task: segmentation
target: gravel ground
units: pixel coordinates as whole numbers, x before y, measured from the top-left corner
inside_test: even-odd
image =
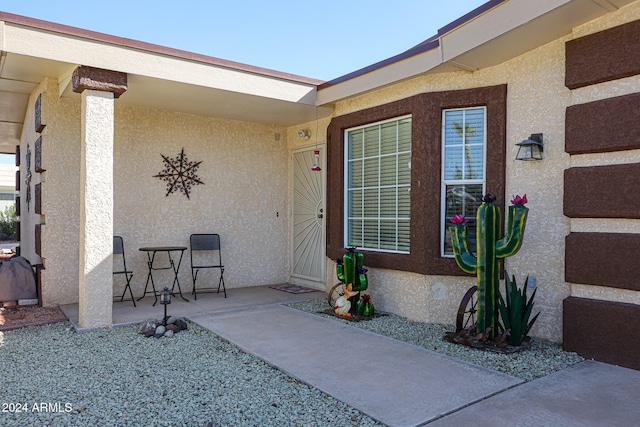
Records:
[[[313,313],[402,341],[495,370],[529,381],[581,362],[583,358],[575,353],[563,351],[559,344],[543,339],[533,338],[529,348],[513,354],[503,354],[480,350],[444,341],[443,337],[447,331],[455,331],[455,325],[430,324],[414,321],[392,314],[365,321],[353,322],[321,313],[328,308],[326,300],[316,300],[287,305],[303,311]]]
[[[171,338],[145,338],[137,333],[137,327],[109,328],[78,334],[68,322],[44,326],[32,327],[0,333],[0,359],[4,368],[0,384],[0,425],[4,427],[19,426],[145,426],[207,426],[213,421],[218,426],[377,426],[381,425],[360,412],[313,388],[301,383],[194,324],[189,323],[189,330],[180,332]]]
[[[138,334],[135,326],[104,329],[78,334],[68,322],[32,327],[0,333],[0,358],[4,370],[0,385],[0,425],[4,427],[19,426],[326,426],[380,426],[376,421],[312,387],[305,385],[221,339],[211,332],[189,322],[189,329],[169,338],[146,338]],[[481,351],[443,341],[441,336],[453,326],[419,323],[392,314],[367,321],[347,323],[352,325],[528,380],[534,379],[582,361],[575,353],[563,352],[558,344],[534,338],[530,349],[509,355]],[[303,311],[317,313],[327,309],[325,300],[289,304]],[[346,320],[318,314],[342,322]]]

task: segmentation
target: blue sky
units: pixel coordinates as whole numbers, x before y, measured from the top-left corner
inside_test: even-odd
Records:
[[[107,2],[66,0],[0,0],[0,11],[17,14],[203,54],[323,80],[330,80],[400,53],[437,33],[438,29],[476,8],[488,0],[340,0],[327,0],[320,2],[300,0],[184,0],[180,2],[159,0],[111,0]]]

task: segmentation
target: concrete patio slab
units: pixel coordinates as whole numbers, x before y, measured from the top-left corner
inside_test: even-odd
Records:
[[[319,298],[326,298],[326,294],[322,291],[307,293],[295,294],[273,289],[267,286],[227,289],[228,298],[224,298],[223,293],[198,293],[198,300],[194,299],[190,292],[182,293],[189,301],[184,301],[177,295],[172,298],[172,302],[167,308],[168,314],[181,317],[203,312],[220,312],[237,310],[266,305],[278,304],[309,300]],[[159,302],[153,307],[154,298],[150,296],[136,302],[136,307],[129,301],[117,302],[113,304],[112,315],[114,326],[120,326],[139,323],[151,318],[160,319],[164,316],[164,308]],[[84,330],[78,326],[78,303],[59,306],[79,333]]]
[[[250,310],[189,315],[191,320],[221,336],[246,351],[253,354],[292,376],[325,392],[390,426],[418,426],[522,383],[520,379],[461,361],[402,342],[284,306],[264,306]]]
[[[633,370],[594,361],[587,361],[516,387],[433,422],[429,427],[455,427],[467,425],[492,427],[500,424],[524,426],[565,426],[569,427],[612,426],[628,427],[640,425],[640,406],[638,402],[640,395],[640,371]]]

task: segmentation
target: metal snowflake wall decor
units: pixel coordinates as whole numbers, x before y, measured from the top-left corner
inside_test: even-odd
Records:
[[[196,162],[189,162],[184,153],[184,147],[181,152],[175,159],[167,157],[161,154],[164,162],[164,169],[158,174],[153,176],[159,178],[167,183],[167,197],[172,193],[176,191],[180,191],[190,199],[189,193],[193,185],[204,184],[195,173],[202,161]]]

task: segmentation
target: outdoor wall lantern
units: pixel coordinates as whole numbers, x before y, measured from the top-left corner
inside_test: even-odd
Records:
[[[310,138],[310,134],[309,130],[304,129],[297,131],[297,134],[301,139],[306,140]]]
[[[517,153],[516,160],[522,160],[526,161],[537,160],[542,160],[543,144],[543,133],[538,133],[536,134],[532,134],[528,139],[516,144],[519,148]]]
[[[168,318],[167,317],[167,305],[171,303],[172,292],[171,294],[171,292],[166,286],[162,292],[161,291],[160,298],[160,303],[165,306],[164,307],[164,312],[163,325],[166,326]]]

